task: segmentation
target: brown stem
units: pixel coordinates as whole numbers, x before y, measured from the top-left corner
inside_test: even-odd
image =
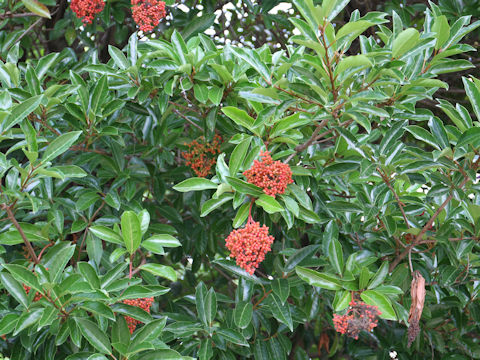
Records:
[[[8,217],[15,227],[19,232],[23,240],[28,251],[30,256],[35,264],[39,264],[39,260],[35,253],[35,252],[30,242],[27,238],[23,230],[20,226],[15,217],[10,207],[5,204],[2,204],[1,207],[3,209],[7,212]]]
[[[382,172],[379,167],[377,167],[377,171],[378,171],[382,178],[382,179],[388,187],[392,192],[396,200],[401,212],[405,222],[408,229],[410,229],[410,227],[406,214],[404,210],[404,205],[399,198],[395,190],[391,184],[390,180],[387,174]]]
[[[261,303],[272,291],[273,290],[267,290],[269,291],[265,292],[263,296],[253,305],[253,309],[255,310]]]
[[[290,155],[285,159],[284,163],[288,163],[297,153],[301,152],[309,147],[313,142],[318,140],[320,131],[328,124],[329,119],[327,118],[321,121],[321,122],[316,128],[309,139],[303,144],[299,145],[295,147],[295,152]]]
[[[181,113],[178,110],[174,109],[173,108],[173,112],[181,117],[188,122],[188,123],[197,128],[203,132],[204,132],[203,128],[197,124]]]
[[[102,203],[89,220],[89,221],[86,228],[85,229],[84,233],[79,249],[77,258],[77,262],[79,262],[83,246],[85,242],[87,233],[88,233],[89,228],[98,214],[106,204],[105,200],[103,200]]]
[[[423,236],[426,232],[433,224],[435,220],[446,206],[452,199],[454,195],[451,193],[440,206],[425,225],[420,232],[414,239],[410,245],[399,255],[395,259],[391,264],[389,268],[389,272],[392,272],[399,263],[411,252],[412,248],[416,246],[420,243]],[[464,179],[458,188],[462,188],[467,182],[469,177],[464,177]]]

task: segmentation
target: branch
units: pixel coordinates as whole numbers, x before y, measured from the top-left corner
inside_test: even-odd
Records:
[[[35,252],[30,242],[27,238],[23,230],[20,226],[15,217],[10,207],[5,204],[1,204],[1,208],[7,212],[8,217],[15,227],[19,232],[23,240],[28,251],[30,256],[35,264],[39,264],[39,260],[35,253]]]
[[[173,108],[173,112],[181,117],[189,123],[203,132],[204,132],[203,128],[201,127],[197,124],[181,113],[178,110],[174,109]]]
[[[421,243],[422,237],[433,224],[436,219],[449,202],[451,201],[454,196],[452,192],[445,200],[436,211],[429,220],[424,226],[420,232],[414,239],[410,245],[399,255],[395,259],[391,264],[389,268],[389,272],[392,272],[395,268],[411,251],[414,247]],[[459,186],[460,189],[466,184],[469,178],[465,176],[463,181]]]
[[[387,174],[382,172],[378,166],[377,170],[385,183],[392,192],[397,202],[405,222],[408,229],[410,229],[410,226],[406,215],[404,209],[404,205],[399,198],[392,185],[391,184]]]
[[[313,142],[318,140],[320,138],[319,135],[320,131],[328,124],[329,119],[327,118],[323,120],[322,121],[316,128],[309,139],[303,144],[299,145],[295,147],[295,152],[289,155],[285,161],[284,162],[284,163],[288,163],[297,153],[301,152],[309,147]]]

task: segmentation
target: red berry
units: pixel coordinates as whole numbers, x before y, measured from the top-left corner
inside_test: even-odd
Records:
[[[131,0],[132,8],[132,12],[133,18],[139,27],[141,31],[146,32],[150,32],[159,24],[160,20],[166,16],[165,2],[156,0]]]
[[[274,161],[268,151],[259,153],[262,159],[261,161],[255,160],[253,166],[248,170],[244,172],[248,182],[262,188],[266,194],[275,197],[276,194],[284,194],[288,184],[293,183],[292,172],[288,164],[285,164],[280,161]]]
[[[248,273],[253,274],[258,265],[264,260],[265,254],[271,250],[271,245],[274,241],[274,237],[268,234],[269,228],[264,225],[261,228],[259,222],[249,221],[244,228],[233,230],[226,239],[226,247],[231,252],[230,256],[236,259],[236,264],[245,269]]]
[[[186,161],[186,165],[191,167],[197,176],[202,177],[206,177],[210,172],[213,166],[216,162],[216,155],[220,153],[220,144],[222,140],[221,136],[215,135],[213,141],[209,143],[205,141],[203,137],[200,138],[200,141],[194,140],[189,144],[185,144],[189,147],[189,152],[182,152],[182,155]]]
[[[130,299],[123,300],[123,303],[129,305],[138,307],[144,310],[149,313],[150,313],[150,308],[154,300],[151,296],[150,298],[146,298]],[[124,316],[131,334],[135,331],[137,324],[141,323],[141,321],[132,318],[128,316]]]
[[[88,24],[91,23],[96,14],[100,12],[104,9],[105,4],[103,0],[72,0],[70,6],[72,10],[76,15],[80,19],[81,19],[84,24]]]
[[[352,300],[346,314],[342,315],[334,314],[333,319],[334,326],[336,331],[342,334],[344,334],[357,340],[361,330],[372,331],[377,326],[378,322],[377,318],[381,313],[376,306],[372,306],[364,303],[365,302],[356,302]]]

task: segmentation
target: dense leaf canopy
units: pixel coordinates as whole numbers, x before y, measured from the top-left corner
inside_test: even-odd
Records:
[[[140,32],[129,9],[144,2],[108,1],[97,8],[86,0],[78,6],[96,11],[91,23],[78,19],[67,1],[26,0],[1,3],[0,57],[0,352],[12,359],[126,360],[171,359],[463,359],[480,358],[480,260],[478,255],[480,234],[480,80],[475,77],[478,3],[445,0],[425,5],[402,0],[373,5],[371,1],[325,0],[264,1],[260,2],[166,1],[166,14],[152,32]]]

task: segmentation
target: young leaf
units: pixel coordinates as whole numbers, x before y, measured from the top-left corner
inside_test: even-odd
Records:
[[[122,234],[125,246],[128,252],[132,254],[137,250],[140,245],[142,236],[140,223],[137,215],[132,211],[125,211],[122,215],[121,220],[121,224]]]

